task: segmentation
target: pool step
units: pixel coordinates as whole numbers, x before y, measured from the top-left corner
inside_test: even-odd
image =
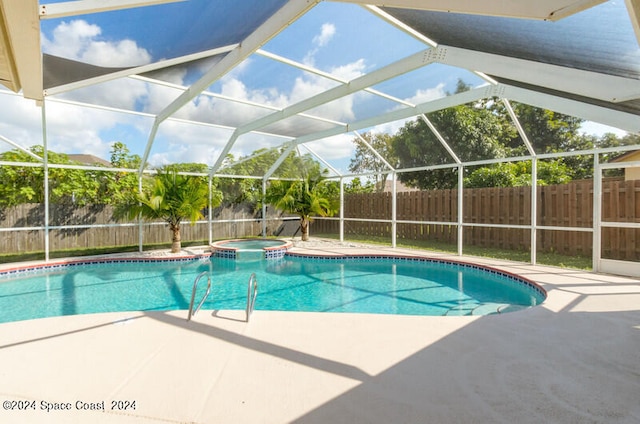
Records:
[[[485,303],[478,305],[474,303],[462,304],[451,308],[443,315],[448,316],[480,316],[511,312],[529,308],[527,306],[506,304],[502,303]]]

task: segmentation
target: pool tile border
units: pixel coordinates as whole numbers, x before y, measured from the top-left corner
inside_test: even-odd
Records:
[[[211,253],[207,252],[202,254],[186,255],[171,257],[121,257],[115,258],[105,257],[101,257],[78,259],[70,259],[38,264],[31,264],[0,270],[0,277],[20,275],[38,271],[49,270],[57,270],[69,267],[73,267],[83,265],[90,265],[108,263],[147,263],[170,262],[186,262],[200,260],[207,260],[211,257]]]

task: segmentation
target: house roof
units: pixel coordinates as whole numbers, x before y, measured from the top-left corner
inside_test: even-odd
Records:
[[[87,165],[102,165],[108,167],[112,166],[111,162],[93,155],[89,154],[68,154],[67,157],[71,160]]]

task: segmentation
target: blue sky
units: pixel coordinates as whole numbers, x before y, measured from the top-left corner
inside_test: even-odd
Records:
[[[224,24],[222,18],[226,5],[238,5],[232,0],[217,2],[223,10],[188,20],[187,32],[172,29],[172,23],[182,24],[180,15],[170,13],[173,8],[185,7],[178,4],[42,22],[43,48],[45,52],[102,66],[135,66],[168,57],[192,52],[211,40],[197,40],[209,25]],[[423,44],[382,21],[360,6],[328,2],[322,2],[268,43],[263,49],[347,80],[352,79],[426,48]],[[125,142],[133,153],[142,155],[152,123],[151,118],[47,102],[48,141],[50,150],[66,153],[88,153],[108,159],[110,147],[116,141]],[[329,88],[336,83],[260,56],[253,56],[210,87],[210,91],[243,100],[281,108]],[[162,124],[149,159],[153,166],[173,162],[201,162],[212,164],[231,134],[232,130],[190,125],[169,121]],[[130,79],[123,79],[68,93],[61,97],[152,114],[160,111],[179,94],[179,90]],[[440,65],[432,65],[374,87],[389,94],[414,103],[444,96],[448,92],[453,92],[458,79],[474,85],[482,84],[480,78],[467,71]],[[5,112],[0,120],[0,135],[26,147],[41,143],[40,110],[33,102],[16,96],[1,94],[0,106]],[[398,104],[366,94],[358,94],[334,102],[329,106],[312,112],[340,121],[360,119],[395,108]],[[259,112],[255,109],[201,96],[177,113],[180,118],[210,120],[211,116],[222,117],[223,123],[236,124]],[[327,139],[309,146],[342,171],[346,171],[353,149],[353,133]],[[254,149],[281,144],[283,139],[257,134],[242,137],[232,151],[236,157],[250,154]],[[196,73],[173,72],[165,77],[175,84],[187,85],[200,75]],[[167,24],[140,25],[140,16],[150,12]],[[377,127],[376,131],[396,132],[402,121]],[[180,37],[181,51],[169,50],[167,40]],[[587,125],[585,132],[600,133],[608,128]],[[8,143],[0,143],[0,152],[12,148]],[[269,0],[269,4],[277,4],[279,0]],[[128,18],[139,23],[134,26]]]

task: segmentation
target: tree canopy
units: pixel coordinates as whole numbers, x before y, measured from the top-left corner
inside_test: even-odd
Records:
[[[154,177],[152,185],[132,198],[129,204],[120,205],[118,216],[133,219],[140,217],[146,220],[162,220],[167,223],[172,234],[172,252],[177,254],[181,249],[181,240],[180,227],[182,220],[189,219],[192,224],[204,217],[202,211],[209,205],[208,184],[198,177],[182,175],[170,167],[158,171]]]
[[[375,133],[367,132],[358,137],[354,138],[352,142],[356,145],[355,156],[350,160],[349,171],[356,173],[376,172],[372,177],[374,187],[376,191],[380,192],[384,191],[386,181],[391,170],[390,170],[385,161],[393,168],[398,167],[398,159],[393,148],[393,137],[385,133]],[[372,147],[381,157],[376,156],[371,149]]]
[[[312,216],[332,216],[338,209],[337,193],[335,189],[335,183],[329,183],[317,166],[310,169],[302,169],[302,179],[290,180],[279,180],[271,181],[266,193],[265,202],[271,204],[277,208],[300,217],[301,238],[305,242],[309,237],[309,225],[312,220]]]

